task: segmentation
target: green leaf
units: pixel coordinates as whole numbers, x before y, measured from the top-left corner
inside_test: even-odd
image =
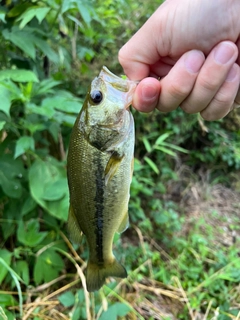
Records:
[[[36,34],[32,28],[26,27],[22,30],[16,27],[13,27],[11,31],[6,30],[8,29],[3,30],[2,34],[5,39],[10,41],[13,43],[22,50],[29,56],[33,59],[35,60],[36,56],[36,51],[35,47],[37,47],[46,55],[47,55],[50,60],[54,62],[58,62],[58,56],[52,49],[49,45],[47,41],[47,40],[42,39],[44,38],[39,35],[39,31],[37,35]]]
[[[29,181],[31,194],[34,200],[51,214],[59,219],[66,221],[68,216],[69,196],[68,188],[65,189],[65,193],[61,199],[54,201],[47,201],[43,198],[46,196],[45,190],[47,186],[49,186],[53,183],[60,181],[62,184],[62,191],[63,187],[62,179],[66,179],[66,172],[64,168],[57,167],[57,166],[50,162],[46,161],[37,160],[31,167],[29,171]]]
[[[9,70],[1,70],[0,73],[0,80],[10,79],[16,82],[38,82],[38,80],[36,76],[33,72],[29,70],[19,69],[13,69]]]
[[[23,300],[21,287],[20,282],[20,280],[23,284],[24,282],[20,277],[6,262],[3,258],[0,257],[0,263],[6,268],[10,274],[14,282],[18,292],[19,304],[19,309],[20,315],[22,318],[23,308]]]
[[[73,306],[75,302],[75,298],[74,294],[70,291],[68,291],[64,293],[59,296],[58,295],[58,299],[63,306],[65,307],[69,307]]]
[[[59,254],[52,248],[50,248],[45,251],[39,256],[37,257],[36,262],[34,266],[34,280],[37,285],[41,283],[42,282],[48,282],[58,277],[60,271],[64,268],[64,264],[63,260]]]
[[[34,141],[33,137],[26,136],[22,136],[17,140],[16,145],[14,157],[15,159],[19,156],[23,154],[27,151],[30,150],[34,151],[35,147],[34,145]]]
[[[4,112],[7,116],[10,116],[11,99],[11,95],[8,89],[3,86],[0,83],[0,94],[1,100],[0,107],[0,111]],[[1,75],[1,70],[0,73]]]
[[[12,295],[8,294],[0,294],[0,306],[3,307],[16,306],[18,304],[16,300],[14,299]],[[0,314],[1,316],[1,312]]]
[[[71,128],[72,128],[76,120],[76,114],[75,116],[62,113],[63,112],[56,112],[56,114],[54,116],[54,120],[58,122],[59,124],[63,124],[69,126]]]
[[[68,19],[69,19],[76,23],[80,28],[83,28],[83,24],[75,17],[69,14],[67,15]],[[61,26],[61,27],[65,32],[67,35],[68,31],[67,27],[64,23],[64,20]]]
[[[35,44],[48,58],[52,61],[56,63],[59,61],[58,56],[50,46],[49,46],[48,42],[39,38],[38,38]]]
[[[143,142],[146,149],[148,153],[150,153],[152,149],[152,148],[147,138],[145,137],[143,137]]]
[[[1,22],[6,23],[5,17],[5,13],[0,10],[0,21],[3,21]]]
[[[55,96],[43,99],[41,106],[36,106],[35,104],[31,103],[27,103],[26,108],[29,114],[30,113],[34,113],[39,114],[45,116],[50,119],[54,116],[55,121],[59,121],[61,124],[65,119],[66,123],[68,118],[65,113],[76,114],[81,110],[82,104],[82,100],[78,99],[68,92],[64,91],[56,91]],[[63,117],[57,115],[57,111],[55,110],[61,110],[59,111],[64,112]],[[76,116],[70,116],[70,123],[74,122],[76,118]]]
[[[34,219],[30,220],[25,223],[22,221],[19,222],[17,233],[18,240],[25,245],[30,247],[34,247],[42,242],[45,237],[46,237],[48,233],[46,232],[39,232],[40,227],[39,224],[38,220],[32,220]]]
[[[127,305],[123,303],[118,302],[108,308],[108,310],[103,313],[102,314],[99,319],[100,320],[109,320],[109,319],[113,320],[117,320],[119,316],[120,317],[123,317],[127,315],[131,310],[131,308]]]
[[[22,14],[16,21],[21,21],[20,25],[19,26],[20,29],[23,29],[27,23],[31,21],[35,16],[40,24],[50,10],[50,7],[44,7],[32,6],[29,8],[24,12]]]
[[[57,143],[59,138],[60,127],[59,123],[53,122],[52,122],[48,128],[48,130],[51,134],[55,142]]]
[[[0,232],[1,235],[4,240],[7,240],[11,235],[16,234],[16,229],[17,223],[12,222],[15,220],[19,221],[19,212],[21,204],[21,200],[11,198],[8,204],[9,205],[4,206],[4,211],[1,217],[3,220],[0,224],[0,230],[2,229],[2,233]]]
[[[14,3],[14,5],[10,11],[8,12],[7,16],[12,18],[18,16],[23,13],[26,9],[32,6],[31,2],[23,2],[25,3],[20,3],[15,5]]]
[[[2,155],[0,158],[0,184],[5,194],[9,196],[11,198],[20,198],[22,194],[21,178],[22,178],[24,173],[24,169],[21,161],[19,160],[13,160],[11,155]]]
[[[155,141],[155,145],[159,146],[157,145],[159,145],[171,135],[172,133],[167,132],[165,133],[158,137],[159,138]]]
[[[90,48],[85,47],[81,46],[80,45],[77,49],[77,50],[78,57],[82,60],[83,59],[87,59],[85,60],[90,62],[93,57],[95,56],[95,52]]]
[[[173,151],[168,148],[167,148],[163,146],[157,146],[153,149],[159,150],[157,151],[162,151],[162,152],[172,156],[175,157],[177,156],[176,152]]]
[[[11,92],[11,99],[14,100],[14,99],[18,100],[22,100],[23,95],[22,94],[21,90],[19,88],[15,83],[10,80],[3,80],[5,81],[1,81],[0,84],[3,88],[4,87]]]
[[[49,119],[50,119],[54,116],[55,112],[55,111],[52,105],[48,105],[38,106],[32,103],[27,103],[26,106],[26,111],[29,113],[33,113],[38,114],[44,116],[45,116]]]
[[[71,318],[71,320],[73,320],[86,319],[86,317],[82,318],[84,317],[80,317],[82,316],[82,307],[78,306],[75,308],[74,309],[73,314]]]
[[[20,276],[23,280],[26,285],[30,284],[29,283],[29,268],[28,263],[24,260],[19,260],[17,261],[16,262],[14,268],[15,272],[20,275]]]
[[[6,123],[6,121],[0,121],[0,131],[3,130],[4,127]]]
[[[173,144],[164,142],[163,141],[162,146],[165,146],[171,148],[180,152],[182,152],[188,154],[189,152],[189,151],[183,148]]]
[[[30,195],[25,201],[21,210],[21,215],[23,216],[27,214],[36,208],[37,205],[33,198]]]
[[[14,314],[15,313],[10,312],[8,309],[0,307],[0,319],[3,320],[16,320],[16,318]],[[16,303],[15,304],[11,304],[8,306],[13,306],[18,304]],[[1,304],[1,296],[0,298],[0,306]]]
[[[59,199],[63,198],[63,196],[67,194],[68,187],[67,183],[67,179],[66,181],[65,177],[54,182],[51,182],[48,184],[46,186],[42,196],[43,199],[49,201],[59,200]]]
[[[81,15],[83,19],[86,24],[89,24],[91,20],[91,7],[87,5],[87,4],[80,0],[76,0],[77,5],[79,12]]]
[[[57,81],[53,79],[49,78],[51,79],[45,79],[40,82],[41,83],[35,84],[34,91],[35,91],[35,95],[37,95],[49,93],[53,93],[55,91],[51,89],[57,86],[62,83],[61,81]]]
[[[10,266],[12,255],[12,253],[5,249],[0,249],[0,258],[2,258],[8,266]],[[8,272],[8,270],[5,266],[1,264],[1,259],[0,261],[0,284],[1,284]]]
[[[12,31],[9,31],[6,29],[2,31],[2,34],[5,39],[10,41],[22,50],[33,59],[35,59],[36,55],[34,43],[35,43],[36,39],[30,32],[25,32],[15,27],[16,28],[12,28]],[[26,40],[27,38],[27,42]]]
[[[75,8],[74,2],[76,1],[74,0],[63,0],[62,3],[61,9],[61,13],[65,13],[67,11],[72,8]]]
[[[161,173],[160,172],[158,168],[154,162],[149,158],[145,156],[144,159],[155,173],[157,174]]]
[[[58,95],[55,96],[50,98],[47,98],[42,101],[42,107],[45,108],[49,106],[57,110],[60,110],[66,113],[79,113],[79,112],[81,109],[82,105],[82,101],[71,95],[67,94],[64,92],[59,92]]]
[[[38,131],[42,131],[46,129],[46,122],[43,121],[40,123],[41,122],[35,123],[27,121],[23,121],[23,123],[22,123],[24,127],[24,129],[28,130],[32,135],[36,132]]]

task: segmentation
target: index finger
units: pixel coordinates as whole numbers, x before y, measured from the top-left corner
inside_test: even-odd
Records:
[[[157,37],[159,39],[159,30],[156,30],[155,25],[156,27],[155,21],[156,11],[152,16],[133,36],[120,50],[118,55],[119,61],[123,68],[126,75],[132,80],[140,80],[148,76],[150,72],[150,65],[156,63],[161,58],[158,52],[157,45]]]

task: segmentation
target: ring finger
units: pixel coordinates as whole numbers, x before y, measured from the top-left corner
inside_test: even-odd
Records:
[[[222,118],[228,114],[234,106],[234,97],[237,104],[236,96],[238,91],[240,79],[240,70],[239,66],[235,63],[228,73],[226,81],[223,84],[212,100],[206,108],[201,112],[201,116],[206,120],[210,121],[211,120],[217,120]]]

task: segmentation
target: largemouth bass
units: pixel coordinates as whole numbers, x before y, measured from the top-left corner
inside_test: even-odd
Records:
[[[132,97],[136,86],[135,82],[117,77],[104,66],[99,75],[92,82],[83,106],[78,116],[73,128],[69,146],[67,164],[67,171],[70,194],[70,203],[68,223],[70,234],[73,240],[78,241],[81,231],[86,237],[89,249],[89,257],[86,272],[86,278],[87,288],[90,292],[100,289],[108,276],[124,278],[128,275],[125,269],[115,258],[112,251],[113,236],[117,232],[122,233],[128,226],[128,210],[129,192],[133,169],[134,135],[134,122],[133,117],[128,108],[132,101]]]

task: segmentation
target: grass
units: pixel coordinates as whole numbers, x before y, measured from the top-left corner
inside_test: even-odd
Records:
[[[136,256],[136,260],[141,262],[135,269],[129,272],[129,277],[117,283],[111,279],[98,293],[89,294],[86,289],[85,279],[83,274],[86,264],[79,256],[64,234],[63,238],[69,249],[68,253],[63,253],[75,268],[75,273],[63,275],[53,281],[22,292],[22,299],[26,302],[7,309],[19,312],[22,306],[22,319],[79,319],[86,319],[90,320],[97,319],[104,319],[110,316],[115,319],[122,314],[122,319],[189,319],[193,320],[216,319],[240,319],[240,274],[239,239],[229,247],[215,244],[213,234],[216,230],[211,229],[210,240],[201,230],[204,226],[203,221],[196,225],[185,240],[178,237],[183,243],[182,250],[178,250],[177,255],[167,253],[160,245],[146,235],[145,236],[136,225],[131,228],[132,237],[137,237],[140,246],[132,248]],[[17,296],[19,292],[5,292],[1,293]],[[124,250],[128,255],[126,243],[127,239],[123,239]],[[117,305],[117,309],[108,315],[114,305]],[[225,259],[225,264],[217,266],[221,261]],[[126,258],[126,262],[130,269]]]
[[[25,302],[8,308],[11,312],[22,313],[22,320],[32,319],[36,320],[73,319],[101,320],[108,319],[158,319],[171,320],[178,319],[205,320],[209,319],[216,320],[240,319],[240,251],[239,208],[237,202],[237,194],[221,185],[213,186],[196,183],[189,188],[187,200],[188,205],[184,213],[186,217],[181,230],[173,236],[171,245],[167,250],[151,236],[144,232],[136,225],[132,225],[126,234],[116,238],[116,251],[125,259],[124,263],[129,271],[129,277],[118,282],[113,279],[109,279],[107,284],[99,292],[92,294],[87,293],[84,272],[86,264],[63,233],[61,235],[69,251],[58,250],[72,266],[71,273],[66,273],[52,281],[26,290],[13,292],[1,291],[0,293],[6,295],[17,296],[21,293],[21,299]],[[0,308],[0,319],[7,319],[2,310]]]
[[[193,320],[202,319],[218,319],[218,315],[225,315],[232,319],[239,319],[240,315],[239,305],[240,289],[239,283],[235,288],[229,288],[229,296],[231,295],[232,305],[230,309],[238,311],[236,315],[221,311],[219,306],[214,306],[214,296],[210,299],[202,297],[203,293],[217,281],[222,278],[230,267],[240,263],[240,257],[233,260],[224,267],[213,273],[204,280],[200,282],[194,281],[195,286],[186,289],[186,285],[182,279],[181,272],[183,271],[178,265],[178,260],[173,260],[170,265],[167,260],[164,264],[166,268],[172,267],[177,275],[171,276],[170,283],[166,284],[155,279],[154,273],[151,278],[142,274],[151,274],[154,269],[154,262],[149,258],[137,268],[130,273],[128,279],[124,279],[117,284],[113,282],[103,288],[99,293],[89,294],[85,289],[85,281],[82,269],[75,264],[77,274],[70,277],[62,276],[51,282],[22,293],[24,300],[29,302],[23,303],[23,320],[30,319],[69,319],[82,303],[85,308],[85,319],[100,319],[113,303],[120,302],[118,313],[122,311],[123,306],[127,306],[128,315],[122,319],[189,319]],[[73,303],[68,307],[67,295],[64,300],[58,298],[66,292],[75,292]],[[76,298],[82,290],[79,289],[81,281],[84,289],[84,299],[85,303],[83,303]],[[68,283],[55,290],[57,284],[59,284],[68,279]],[[19,305],[8,309],[19,311]],[[18,292],[5,292],[5,294],[18,295]],[[204,314],[201,310],[202,306],[205,310]],[[184,312],[180,318],[178,315]],[[74,259],[73,254],[70,259]],[[203,263],[206,261],[198,261]]]

